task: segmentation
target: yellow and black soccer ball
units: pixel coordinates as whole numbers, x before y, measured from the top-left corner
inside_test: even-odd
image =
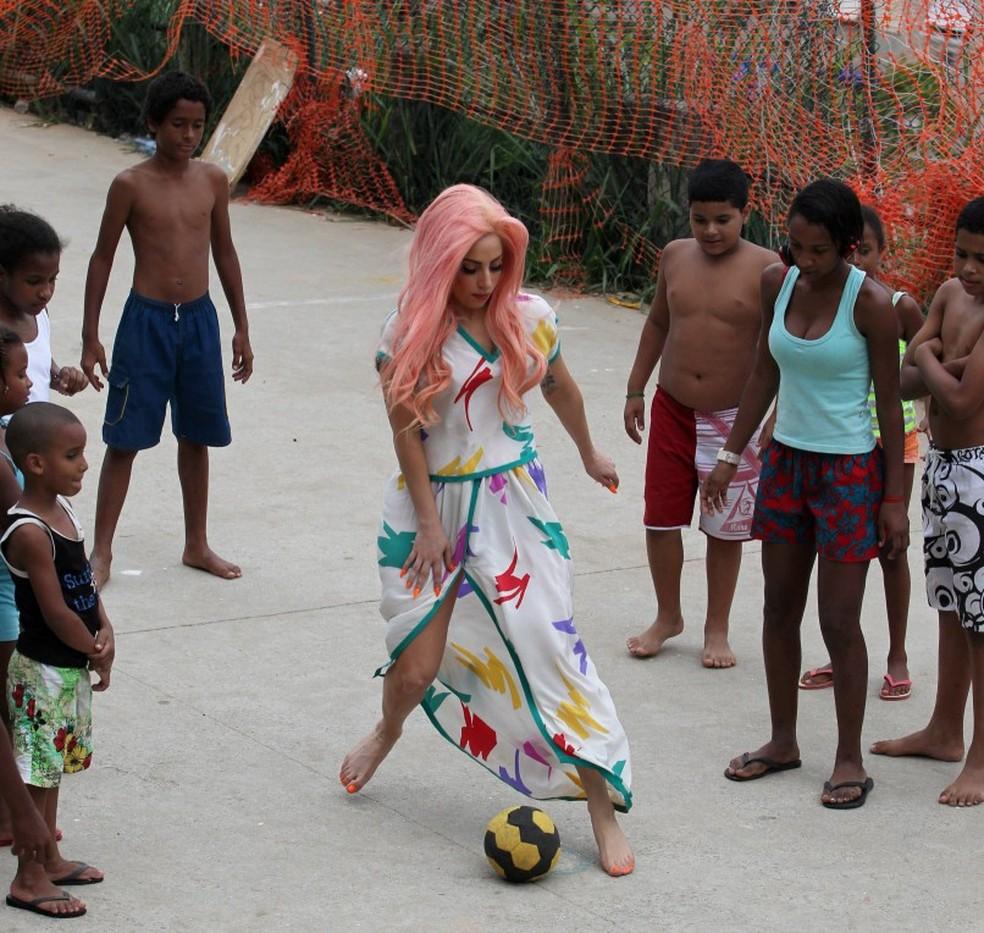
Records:
[[[526,882],[535,880],[547,874],[557,862],[560,852],[560,840],[559,833],[551,818],[542,810],[528,806],[514,806],[503,810],[491,819],[487,825],[484,842],[485,853],[490,864],[499,876],[510,882]]]

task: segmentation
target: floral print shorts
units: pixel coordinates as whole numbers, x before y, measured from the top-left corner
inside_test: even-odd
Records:
[[[8,707],[11,718],[14,752],[19,773],[25,784],[41,788],[59,787],[62,773],[75,773],[90,767],[92,755],[91,718],[92,694],[89,669],[50,666],[26,657],[15,651],[8,667]]]

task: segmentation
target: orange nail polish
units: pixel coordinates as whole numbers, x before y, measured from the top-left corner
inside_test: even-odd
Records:
[[[618,489],[616,485],[612,484],[607,487],[611,493],[616,494],[617,494]]]
[[[422,591],[420,586],[416,586],[413,591],[412,595],[414,599],[418,598]]]
[[[399,575],[401,579],[405,576],[407,572],[407,568],[402,568]]]
[[[440,591],[441,593],[440,586],[436,584],[434,586],[434,595],[436,596],[440,596]]]
[[[351,783],[347,785],[346,790],[349,794],[353,794],[357,793],[358,789],[357,785],[355,783]]]

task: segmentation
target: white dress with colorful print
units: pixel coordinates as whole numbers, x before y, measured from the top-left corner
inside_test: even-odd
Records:
[[[615,808],[626,811],[631,805],[631,769],[628,743],[607,688],[601,680],[574,625],[571,555],[568,540],[547,498],[544,470],[537,457],[529,418],[504,419],[497,406],[501,377],[497,351],[487,352],[460,327],[447,340],[443,352],[451,371],[451,386],[434,400],[441,421],[421,432],[438,512],[453,548],[456,570],[442,582],[439,596],[429,587],[414,598],[399,573],[411,550],[417,527],[415,510],[402,476],[397,472],[387,484],[378,546],[389,662],[376,672],[382,675],[431,620],[458,576],[463,575],[438,676],[421,703],[439,733],[509,785],[532,798],[582,799],[585,795],[574,766],[592,767],[605,776]],[[551,362],[559,352],[556,315],[542,298],[521,294],[518,306],[527,324],[531,341]],[[384,362],[390,355],[396,312],[385,323],[377,361]]]

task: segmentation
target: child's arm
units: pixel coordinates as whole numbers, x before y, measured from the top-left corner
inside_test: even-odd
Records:
[[[136,188],[125,172],[116,177],[110,186],[95,248],[89,262],[84,292],[84,314],[82,332],[82,348],[81,368],[85,376],[97,391],[104,385],[95,372],[96,365],[100,366],[104,379],[108,374],[105,350],[98,337],[99,318],[117,246],[134,201]]]
[[[53,561],[51,539],[43,529],[33,524],[24,524],[13,532],[7,545],[11,563],[27,574],[45,622],[60,641],[69,647],[88,656],[96,650],[97,638],[86,627],[79,616],[66,605],[61,589]]]
[[[629,437],[639,445],[642,441],[640,432],[645,429],[645,400],[643,394],[662,353],[669,327],[669,315],[665,269],[668,256],[673,248],[672,242],[664,249],[658,272],[655,295],[641,333],[637,353],[627,383],[627,396],[623,415],[625,430]]]
[[[51,388],[66,396],[72,396],[85,389],[89,383],[84,373],[75,367],[61,367],[52,359],[49,384]]]
[[[924,322],[918,331],[911,339],[904,355],[900,373],[900,383],[901,397],[907,400],[925,397],[929,391],[915,362],[915,352],[921,344],[940,338],[945,304],[946,282],[935,294]]]
[[[17,481],[12,468],[5,458],[0,458],[0,529],[5,529],[12,522],[7,512],[21,497],[22,491]],[[0,561],[0,572],[6,572],[1,563]]]
[[[617,488],[619,481],[614,462],[608,457],[595,449],[591,438],[581,392],[559,352],[550,363],[541,385],[543,395],[577,448],[586,472],[594,480],[614,492]]]
[[[16,767],[11,748],[9,737],[5,728],[0,727],[0,795],[10,809],[13,837],[12,852],[13,856],[23,856],[31,860],[47,862],[54,858],[53,843],[45,821],[31,799]]]
[[[984,401],[984,335],[981,336],[968,356],[945,364],[941,362],[942,344],[939,340],[926,341],[916,348],[914,356],[916,365],[929,392],[946,415],[957,420],[967,419],[978,413]]]
[[[898,338],[898,324],[892,319],[890,299],[882,288],[868,287],[866,283],[858,297],[855,308],[855,321],[858,329],[865,337],[876,402],[876,411],[884,453],[884,475],[882,499],[878,517],[879,547],[884,549],[887,557],[892,560],[904,552],[909,544],[907,511],[904,496],[904,473],[903,460],[904,432],[899,385]]]
[[[389,412],[396,454],[417,519],[417,530],[410,553],[403,565],[402,573],[407,575],[407,588],[415,587],[415,594],[426,584],[429,575],[433,575],[433,584],[436,592],[446,573],[454,570],[451,544],[444,531],[437,508],[431,484],[419,426],[411,410],[404,405],[399,405]],[[385,387],[385,367],[382,374]]]
[[[108,618],[101,598],[97,605],[100,626],[95,639],[95,650],[89,657],[89,668],[100,677],[100,681],[92,686],[93,691],[105,691],[110,685],[111,671],[115,658],[115,634]]]
[[[917,302],[907,294],[900,298],[895,307],[896,314],[901,328],[902,338],[908,345],[913,340],[925,322],[925,318]]]
[[[211,243],[214,262],[233,318],[234,326],[232,371],[234,380],[245,383],[250,378],[253,368],[253,352],[251,348],[241,272],[238,256],[231,235],[231,229],[228,209],[229,199],[228,179],[224,172],[216,166],[209,165],[210,177],[214,188],[215,196],[211,219]]]
[[[745,450],[756,428],[760,425],[777,393],[779,382],[779,371],[768,345],[769,333],[773,319],[775,302],[787,270],[783,263],[769,265],[762,273],[761,294],[763,322],[759,336],[756,363],[742,393],[736,418],[723,449],[739,455]],[[737,469],[736,465],[719,461],[703,483],[700,491],[701,509],[708,514],[724,509],[725,495]]]

